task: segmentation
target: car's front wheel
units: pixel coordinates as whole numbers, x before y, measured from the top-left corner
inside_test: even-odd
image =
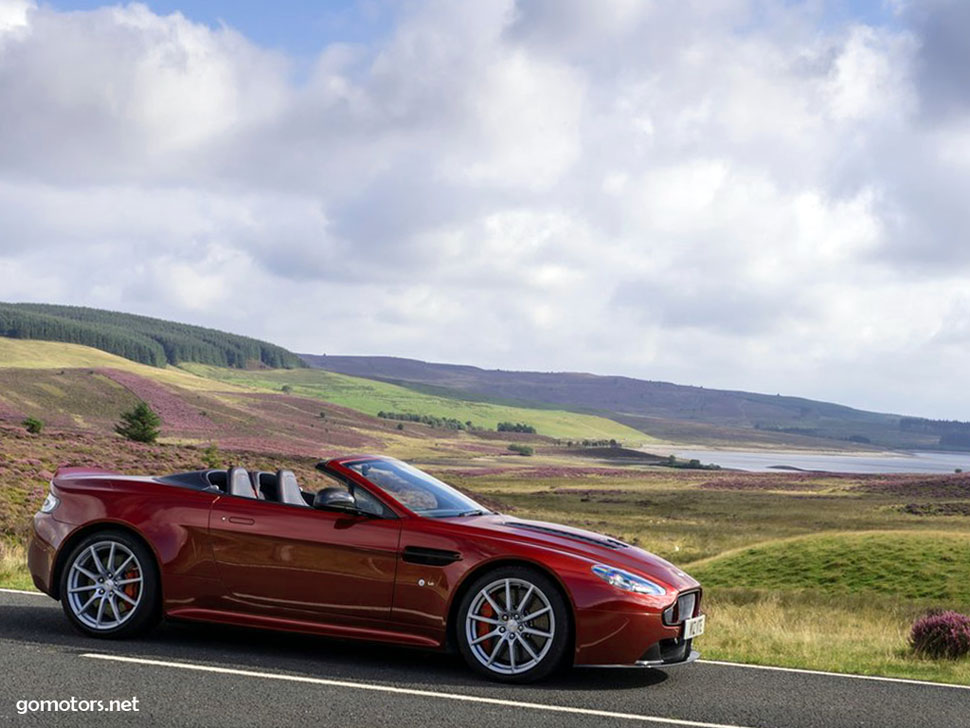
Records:
[[[507,682],[530,682],[546,677],[563,662],[569,641],[570,615],[565,599],[550,578],[535,569],[521,566],[510,566],[496,569],[477,578],[464,595],[458,611],[457,638],[459,649],[468,664],[478,672],[496,680]]]
[[[151,626],[157,615],[158,580],[152,556],[141,542],[127,533],[114,530],[108,530],[86,536],[70,553],[61,572],[60,593],[63,609],[71,623],[82,633],[93,636],[118,638],[131,636]]]

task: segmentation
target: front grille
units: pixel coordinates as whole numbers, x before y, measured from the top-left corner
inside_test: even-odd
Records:
[[[692,617],[694,614],[697,596],[696,592],[689,592],[678,597],[677,604],[677,613],[678,621],[681,622]]]
[[[697,607],[698,593],[694,591],[682,593],[678,596],[677,601],[663,612],[663,622],[667,625],[674,625],[683,623],[687,619],[692,618],[696,614]]]

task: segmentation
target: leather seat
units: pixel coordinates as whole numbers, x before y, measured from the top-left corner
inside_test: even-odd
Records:
[[[275,474],[265,471],[258,471],[254,472],[250,472],[253,486],[259,500],[278,501],[277,487],[276,486],[277,480]]]
[[[291,505],[299,506],[310,507],[304,498],[298,484],[295,474],[290,470],[280,469],[277,473],[277,483],[279,502]]]
[[[255,499],[257,497],[248,473],[245,468],[237,467],[231,467],[227,473],[227,491],[229,495],[246,498]]]

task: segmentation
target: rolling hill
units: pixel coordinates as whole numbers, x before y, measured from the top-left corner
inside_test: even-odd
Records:
[[[139,375],[187,390],[236,389],[262,394],[283,393],[331,403],[370,416],[448,421],[455,428],[495,430],[501,422],[523,424],[548,437],[569,440],[620,441],[631,445],[658,441],[683,445],[857,450],[886,448],[970,450],[970,423],[944,422],[865,411],[833,403],[797,397],[713,389],[626,377],[567,372],[503,371],[390,357],[298,355],[274,344],[216,330],[137,315],[71,306],[0,303],[0,336],[10,340],[62,343],[59,350],[8,347],[2,367],[28,369],[49,368],[43,359],[58,360],[60,367],[131,369],[123,361],[149,367],[156,373]],[[30,406],[25,393],[39,389],[40,381],[26,376],[0,397],[0,410],[19,411]],[[66,380],[46,383],[48,392],[64,387]],[[92,382],[77,380],[74,396]],[[111,363],[97,363],[104,355],[113,356]],[[90,350],[84,353],[69,347],[80,345]]]
[[[598,413],[665,441],[719,445],[751,444],[774,447],[863,448],[868,446],[915,449],[940,449],[945,423],[860,410],[837,404],[797,397],[712,389],[625,377],[566,372],[538,372],[487,370],[472,366],[430,363],[417,360],[389,357],[301,355],[310,366],[334,372],[392,383],[440,396],[478,398],[527,406],[555,406],[580,412]],[[970,449],[957,443],[951,449]],[[912,422],[929,423],[924,426],[911,426]]]
[[[162,434],[167,440],[188,443],[218,443],[220,447],[261,452],[323,455],[351,451],[372,450],[406,455],[434,450],[503,454],[508,442],[525,438],[538,444],[550,442],[549,438],[615,439],[638,445],[648,439],[642,433],[602,417],[545,408],[535,410],[435,397],[393,385],[311,369],[238,369],[186,363],[179,367],[144,365],[94,348],[68,343],[0,338],[0,420],[17,425],[25,416],[35,416],[57,429],[110,434],[121,413],[142,399],[162,417]],[[377,417],[380,410],[426,414],[473,423],[482,430],[461,431]],[[535,436],[495,432],[497,423],[505,421],[534,425]]]

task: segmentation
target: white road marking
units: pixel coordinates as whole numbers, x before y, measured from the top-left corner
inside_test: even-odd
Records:
[[[697,663],[731,667],[795,673],[884,682],[909,684],[923,686],[950,688],[970,690],[970,685],[965,685],[935,682],[914,679],[896,678],[814,670],[795,668],[740,663],[703,659]]]
[[[35,591],[23,590],[8,588],[0,588],[0,592],[5,593],[23,594],[27,595],[44,596],[48,596],[40,591]]]
[[[322,685],[327,686],[475,703],[481,703],[551,712],[575,714],[695,728],[746,728],[735,724],[712,723],[646,715],[537,703],[476,696],[337,680],[239,669],[200,664],[118,656],[98,653],[83,653],[82,657],[104,660],[215,673]]]

